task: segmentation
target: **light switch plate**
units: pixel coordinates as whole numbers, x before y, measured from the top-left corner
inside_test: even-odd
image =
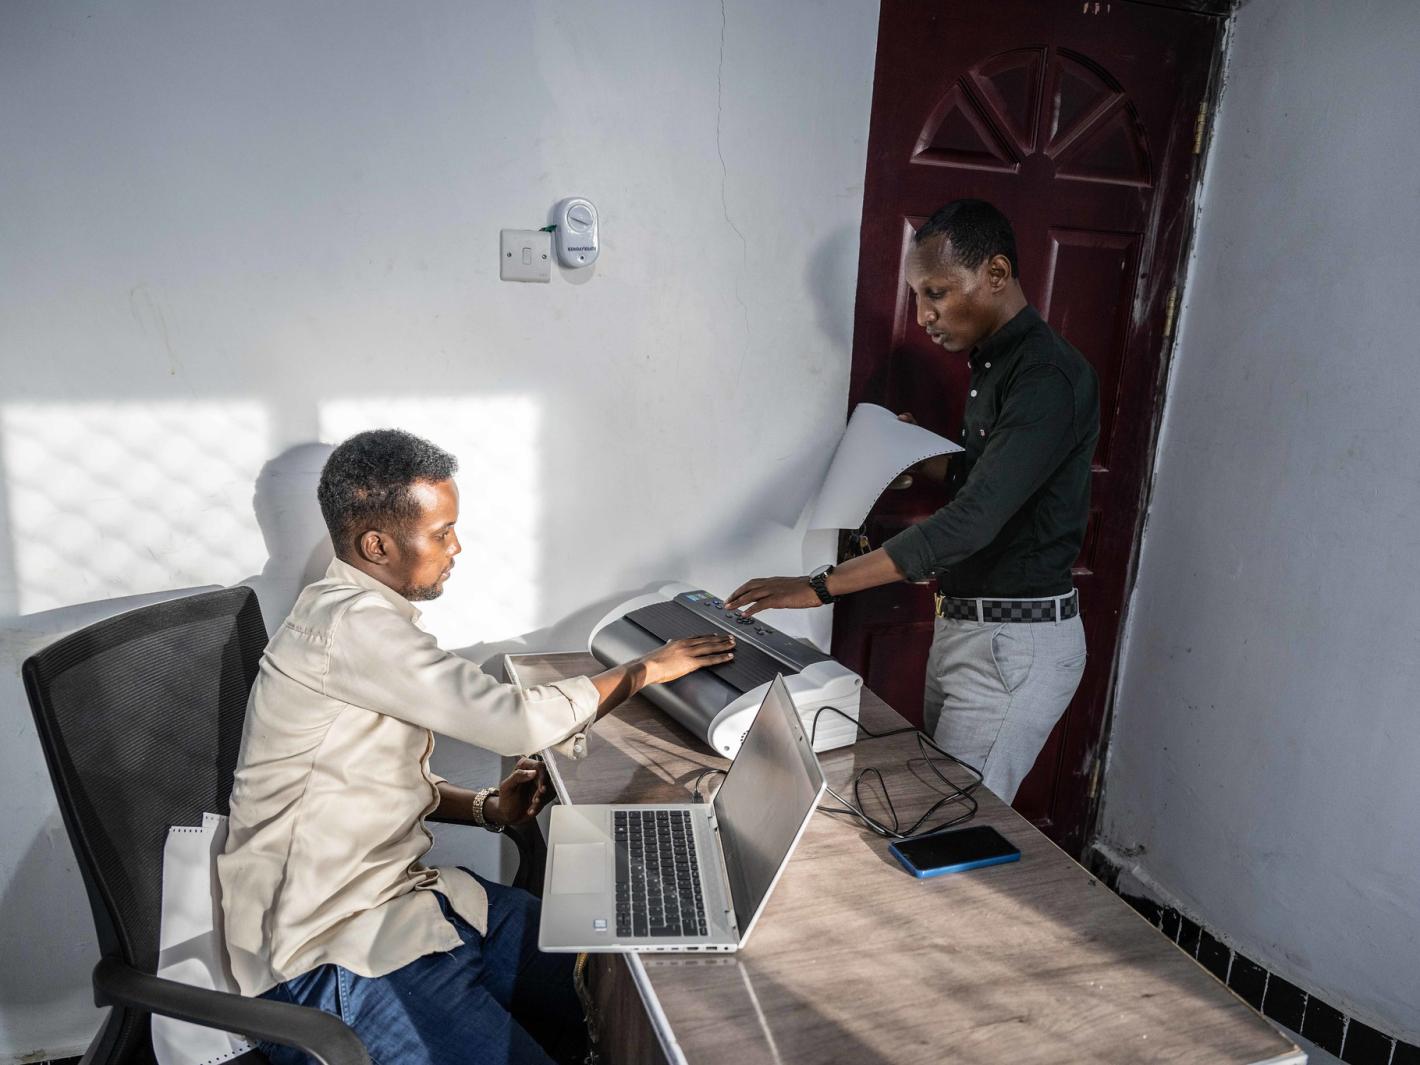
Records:
[[[503,229],[501,233],[500,250],[500,279],[506,281],[535,282],[549,282],[551,275],[551,234],[544,231]]]

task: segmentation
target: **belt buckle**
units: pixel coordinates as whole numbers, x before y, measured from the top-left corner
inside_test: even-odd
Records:
[[[943,607],[946,596],[939,591],[933,593],[934,595],[935,617],[939,618],[943,618]]]

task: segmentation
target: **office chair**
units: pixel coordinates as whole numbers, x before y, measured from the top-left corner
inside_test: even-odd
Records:
[[[247,700],[267,638],[255,592],[239,586],[152,605],[102,621],[63,638],[25,661],[21,672],[63,819],[81,870],[102,954],[93,974],[95,1004],[112,1010],[83,1058],[83,1065],[146,1065],[153,1062],[149,1018],[155,1013],[302,1049],[324,1065],[371,1065],[356,1035],[335,1016],[312,1009],[199,988],[157,977],[163,852],[169,826],[199,824],[204,811],[226,815]],[[546,855],[540,832],[534,823],[509,833],[521,851],[520,877],[526,883]],[[265,1056],[254,1050],[233,1060],[248,1065],[267,1062]]]

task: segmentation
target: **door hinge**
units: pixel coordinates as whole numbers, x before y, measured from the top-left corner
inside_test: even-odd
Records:
[[[1163,326],[1163,338],[1168,340],[1172,335],[1175,319],[1177,303],[1177,289],[1175,285],[1170,291],[1167,299],[1165,311],[1165,318]]]
[[[1092,803],[1097,798],[1100,773],[1102,759],[1097,755],[1094,760],[1091,772],[1090,781],[1088,791],[1088,798]]]
[[[1201,154],[1204,138],[1208,108],[1208,101],[1204,100],[1199,107],[1195,122],[1193,145],[1193,156]]]

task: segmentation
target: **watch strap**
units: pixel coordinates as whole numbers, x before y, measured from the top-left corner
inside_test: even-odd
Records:
[[[485,816],[485,808],[486,802],[489,797],[498,793],[498,787],[488,787],[476,791],[472,800],[470,812],[473,824],[494,832],[503,832],[504,825],[490,823]]]

